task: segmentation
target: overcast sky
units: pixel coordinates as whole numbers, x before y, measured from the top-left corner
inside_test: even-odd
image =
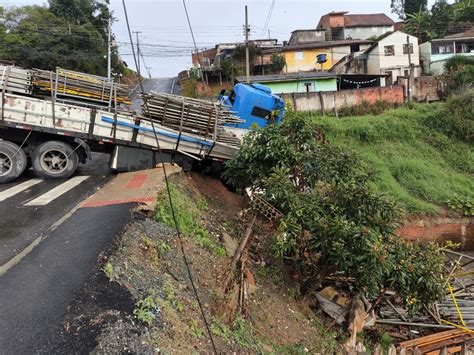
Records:
[[[268,38],[270,29],[270,37],[278,39],[280,43],[289,39],[291,31],[298,29],[315,28],[321,16],[332,11],[348,11],[352,13],[374,13],[383,12],[397,20],[390,10],[390,0],[355,0],[351,1],[333,0],[329,1],[315,0],[276,0],[266,28],[265,26],[273,0],[186,0],[188,10],[198,48],[210,47],[219,42],[243,41],[244,5],[248,5],[252,39]],[[146,65],[151,68],[152,77],[165,77],[174,76],[181,71],[191,66],[191,52],[193,44],[186,18],[182,0],[126,0],[130,23],[133,31],[142,31],[139,35],[142,51]],[[121,54],[130,67],[134,67],[121,0],[111,0],[111,7],[117,20],[113,26]],[[46,4],[46,0],[0,0],[0,4],[8,6],[34,4]]]

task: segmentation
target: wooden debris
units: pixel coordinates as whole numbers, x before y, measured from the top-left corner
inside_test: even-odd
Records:
[[[465,331],[463,330],[456,329],[437,333],[416,339],[400,342],[398,351],[401,353],[402,351],[407,354],[413,354],[417,353],[424,354],[436,354],[460,352],[463,346],[468,346],[474,338],[474,332]]]
[[[349,313],[348,324],[349,322],[348,330],[350,334],[350,337],[346,344],[346,350],[350,351],[356,348],[357,338],[357,334],[362,331],[365,325],[365,320],[367,319],[367,315],[364,303],[359,295],[354,297],[351,304],[351,308]]]

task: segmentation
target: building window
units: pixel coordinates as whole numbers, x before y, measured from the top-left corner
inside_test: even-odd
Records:
[[[395,54],[395,50],[394,45],[390,45],[388,46],[384,46],[384,52],[385,56],[394,56]]]
[[[360,51],[360,45],[356,44],[354,44],[350,46],[350,49],[351,53],[358,52]]]
[[[454,53],[454,43],[452,42],[448,43],[432,43],[432,54],[450,54]]]
[[[296,52],[295,55],[295,59],[298,61],[300,61],[304,60],[304,52]]]
[[[314,91],[313,88],[313,83],[309,82],[305,83],[304,82],[305,92],[307,92],[308,93]]]
[[[410,44],[404,44],[403,47],[403,54],[409,54],[407,53],[413,54],[414,52],[414,48],[412,43],[408,43]]]

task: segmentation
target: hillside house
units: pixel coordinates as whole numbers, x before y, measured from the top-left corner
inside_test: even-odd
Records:
[[[422,60],[423,70],[425,73],[433,75],[442,75],[444,72],[444,65],[448,59],[456,55],[470,56],[474,56],[474,28],[469,31],[462,33],[446,36],[440,39],[431,40],[420,45],[420,55]]]
[[[331,68],[336,63],[346,56],[369,48],[372,42],[367,40],[343,40],[339,41],[328,41],[310,42],[305,44],[284,46],[280,50],[284,56],[286,61],[285,73],[296,73],[304,71],[327,70]],[[326,63],[321,64],[317,63],[317,56],[321,54],[325,54],[327,59]]]
[[[346,11],[340,12],[332,12],[322,16],[318,24],[316,29],[321,30],[325,30],[327,40],[363,39],[368,39],[380,36],[386,33],[394,30],[394,21],[386,15],[382,13],[374,14],[350,14]]]
[[[297,93],[323,92],[330,91],[337,91],[337,76],[331,73],[325,72],[309,72],[304,73],[269,75],[264,75],[250,76],[250,83],[258,83],[266,86],[270,88],[274,94]],[[246,82],[246,77],[238,77],[235,79],[239,82]]]
[[[394,31],[384,35],[363,52],[347,56],[337,63],[332,69],[336,74],[359,74],[382,75],[385,77],[381,82],[382,86],[394,84],[400,76],[409,76],[410,72],[410,59],[413,66],[413,77],[417,77],[421,75],[420,59],[418,43],[418,38],[400,31]]]

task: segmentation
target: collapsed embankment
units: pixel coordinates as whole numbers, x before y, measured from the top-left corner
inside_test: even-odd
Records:
[[[410,239],[431,240],[452,240],[460,244],[466,249],[474,248],[474,230],[472,217],[474,196],[474,155],[472,135],[472,129],[474,122],[472,96],[467,95],[467,99],[445,103],[431,104],[419,104],[412,107],[388,110],[381,114],[338,118],[313,115],[315,121],[323,128],[330,143],[335,145],[353,150],[360,156],[369,171],[374,174],[374,186],[394,200],[404,209],[405,219],[405,226],[399,229],[399,234]],[[463,107],[462,112],[455,112],[456,107]]]

